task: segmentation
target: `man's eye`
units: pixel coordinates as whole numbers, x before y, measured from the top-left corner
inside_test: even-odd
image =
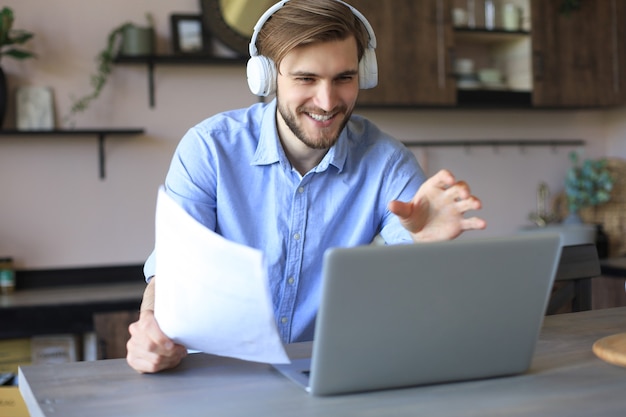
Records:
[[[315,80],[311,77],[299,77],[298,76],[297,81],[302,82],[312,82]]]

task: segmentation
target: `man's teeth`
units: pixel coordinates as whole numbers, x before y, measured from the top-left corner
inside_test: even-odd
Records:
[[[309,113],[309,116],[317,121],[324,122],[322,121],[326,121],[332,118],[332,115],[323,115],[313,114]]]

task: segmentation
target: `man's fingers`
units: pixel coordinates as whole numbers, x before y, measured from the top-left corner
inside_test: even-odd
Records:
[[[180,362],[187,354],[186,348],[182,345],[176,344],[162,332],[151,310],[143,310],[140,315],[140,319],[129,326],[129,332],[131,336],[127,344],[127,361],[130,366],[137,371],[143,373],[152,373],[177,366]]]
[[[398,200],[393,200],[388,205],[388,209],[393,213],[399,217],[403,219],[410,217],[412,210],[412,206],[410,203],[406,203]]]
[[[472,218],[463,219],[461,222],[461,226],[463,230],[481,230],[486,228],[486,222],[485,220],[478,217],[470,217]]]
[[[177,345],[170,355],[166,356],[161,355],[151,352],[145,352],[141,355],[137,354],[129,354],[127,357],[127,361],[132,368],[141,373],[154,373],[177,366],[180,362],[187,354],[187,350],[181,345]]]
[[[468,211],[474,210],[478,210],[482,208],[482,203],[479,199],[474,196],[469,196],[468,198],[457,200],[457,207],[458,211],[464,213]]]
[[[436,187],[442,189],[447,189],[455,184],[456,180],[453,174],[449,171],[445,169],[441,169],[426,182],[433,182]]]

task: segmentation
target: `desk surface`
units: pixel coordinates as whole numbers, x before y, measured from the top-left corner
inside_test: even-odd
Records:
[[[523,375],[518,376],[333,397],[313,397],[266,365],[200,354],[189,355],[177,369],[157,374],[141,375],[129,368],[124,359],[56,365],[37,365],[20,368],[20,388],[32,417],[51,416],[77,417],[89,416],[148,416],[153,417],[179,415],[188,417],[213,415],[224,416],[397,416],[528,416],[547,415],[554,417],[623,416],[626,409],[626,369],[608,364],[595,357],[590,347],[599,338],[626,330],[626,307],[551,316],[546,317],[531,369]],[[290,345],[290,353],[298,357],[310,348],[310,344]]]

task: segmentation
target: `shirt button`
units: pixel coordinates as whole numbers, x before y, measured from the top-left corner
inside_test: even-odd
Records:
[[[292,277],[291,277],[289,278],[288,279],[288,284],[293,285],[295,281],[296,280]]]
[[[295,240],[299,240],[301,236],[299,233],[295,233],[293,236],[293,237]]]
[[[285,322],[286,324],[288,320],[287,317],[282,317],[281,319],[281,323],[285,324]]]
[[[298,193],[302,194],[304,191],[304,186],[303,188],[302,186],[298,188]]]

